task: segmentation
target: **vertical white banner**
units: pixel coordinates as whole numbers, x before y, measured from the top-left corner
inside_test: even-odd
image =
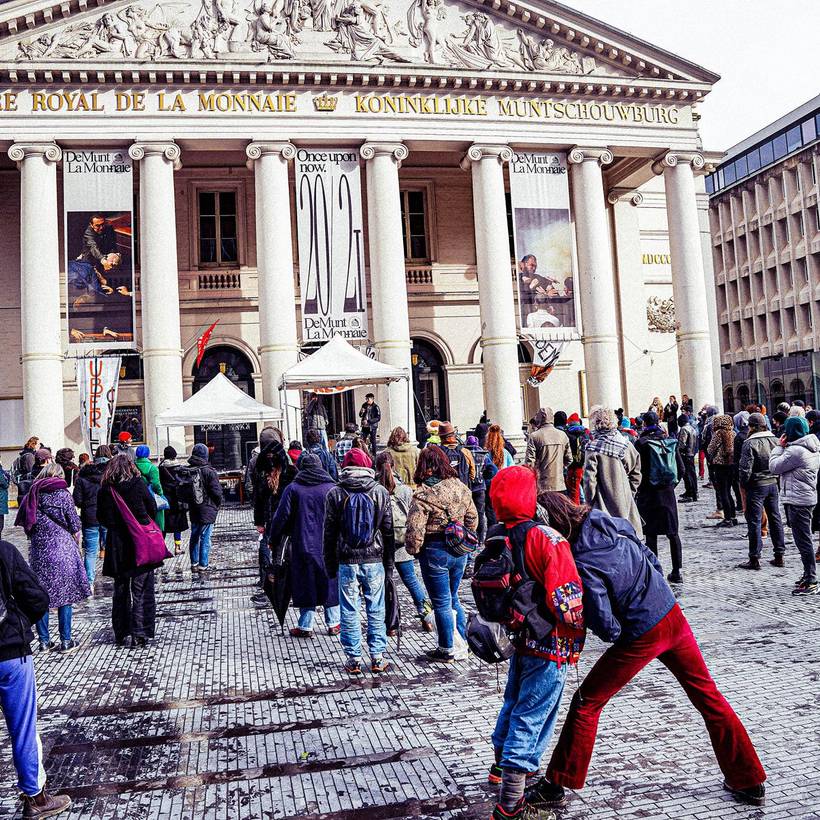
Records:
[[[567,161],[566,153],[517,152],[510,164],[510,188],[515,247],[518,272],[518,292],[520,328],[522,335],[537,339],[566,340],[579,338],[576,315],[576,296]]]
[[[304,343],[324,343],[337,334],[351,341],[367,341],[368,333],[360,169],[358,148],[298,148],[295,165],[298,251],[302,314],[302,338]]]
[[[135,348],[135,321],[133,235],[133,166],[127,148],[70,148],[63,151],[64,239],[68,294],[67,311],[69,344],[76,349]]]
[[[77,378],[80,401],[80,415],[84,445],[91,456],[98,445],[110,443],[111,429],[117,402],[118,385],[121,362],[121,356],[109,356],[107,357],[83,358],[77,359]]]

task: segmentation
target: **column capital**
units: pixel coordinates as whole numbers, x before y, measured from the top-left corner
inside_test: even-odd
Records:
[[[568,153],[568,162],[571,164],[579,164],[589,161],[594,161],[600,166],[607,165],[613,162],[614,157],[611,151],[607,148],[579,146],[575,145]]]
[[[409,151],[403,143],[397,142],[393,143],[387,142],[383,143],[377,142],[365,142],[360,149],[360,156],[367,161],[379,156],[390,156],[396,164],[400,167],[402,161],[408,157]]]
[[[700,153],[694,152],[669,151],[654,162],[652,166],[653,173],[660,175],[664,173],[667,168],[673,168],[679,165],[690,165],[693,172],[703,169],[705,165],[704,157]]]
[[[178,170],[182,167],[180,159],[181,155],[180,147],[172,141],[137,141],[130,146],[129,151],[129,156],[134,160],[139,161],[150,155],[160,155],[166,160],[172,163],[174,170]]]
[[[468,170],[474,162],[478,162],[484,159],[494,159],[500,164],[508,163],[512,161],[514,154],[513,150],[507,145],[474,144],[467,151],[460,163],[461,170]]]
[[[62,158],[62,152],[60,147],[54,142],[31,143],[25,142],[12,144],[8,149],[7,153],[10,159],[18,165],[25,159],[32,156],[40,157],[47,164],[52,164],[60,162]]]
[[[631,188],[613,188],[609,190],[607,197],[609,204],[614,205],[620,202],[627,202],[636,207],[642,204],[644,198],[642,192]]]
[[[295,158],[297,149],[293,144],[287,141],[273,141],[271,142],[251,142],[246,147],[246,155],[248,159],[246,163],[248,168],[252,168],[254,161],[268,155],[276,156],[283,162],[287,162]]]

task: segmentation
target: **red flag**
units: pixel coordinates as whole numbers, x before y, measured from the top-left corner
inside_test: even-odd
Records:
[[[196,365],[198,368],[204,355],[205,349],[212,333],[219,320],[216,320],[197,340],[197,349],[198,353],[196,361]]]

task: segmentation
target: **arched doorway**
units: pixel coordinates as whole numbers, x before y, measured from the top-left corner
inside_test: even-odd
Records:
[[[256,425],[251,423],[228,425],[204,425],[194,427],[194,438],[196,443],[205,443],[209,448],[211,465],[218,470],[238,470],[246,461],[247,444],[255,441],[257,436]],[[254,397],[253,367],[247,356],[238,349],[228,346],[217,346],[208,349],[198,368],[194,368],[193,393],[197,391],[214,378],[217,373],[222,373],[247,394]]]
[[[446,383],[443,357],[434,345],[422,339],[412,339],[411,356],[413,387],[415,398],[415,415],[416,437],[420,441],[426,439],[426,424],[431,419],[449,419],[449,411],[446,393]]]

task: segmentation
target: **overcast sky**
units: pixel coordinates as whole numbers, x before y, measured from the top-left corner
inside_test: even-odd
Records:
[[[706,150],[725,150],[820,93],[820,2],[815,0],[636,0],[562,0],[566,4],[720,74],[722,78],[699,108],[703,118],[700,124]]]

